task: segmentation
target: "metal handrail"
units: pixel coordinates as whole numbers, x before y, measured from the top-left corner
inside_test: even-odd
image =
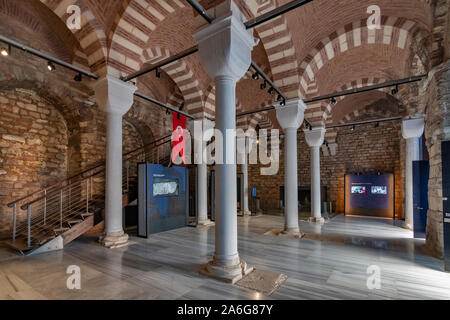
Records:
[[[99,193],[94,192],[94,183],[93,178],[105,173],[105,168],[98,169],[104,164],[100,164],[36,192],[27,197],[41,193],[42,195],[20,206],[20,209],[27,211],[26,220],[18,226],[17,223],[17,207],[19,202],[28,198],[26,197],[22,198],[12,203],[13,211],[13,243],[18,237],[26,241],[26,245],[30,248],[32,244],[37,243],[42,244],[50,238],[54,236],[58,230],[63,230],[71,225],[71,221],[80,219],[80,212],[84,211],[89,212],[89,206],[101,199],[104,191],[102,187]],[[166,153],[170,154],[170,145],[171,139],[167,140],[172,135],[168,135],[129,152],[125,153],[123,160],[125,164],[122,177],[122,189],[130,192],[130,176],[136,176],[137,172],[132,165],[130,168],[130,162],[139,161],[139,157],[144,157],[146,161],[150,160],[158,161],[160,153],[163,159],[167,157]],[[84,174],[90,171],[95,171],[84,178]],[[156,146],[150,150],[145,150],[150,146]],[[161,146],[165,149],[160,152]],[[163,146],[168,146],[167,150]]]
[[[28,198],[41,192],[43,192],[63,183],[74,179],[77,178],[90,171],[92,171],[100,167],[105,165],[105,161],[103,161],[97,165],[95,165],[76,174],[65,179],[59,181],[46,187],[31,193],[21,198],[11,202],[6,205],[11,208],[12,208],[15,204]],[[167,135],[143,146],[124,154],[124,157],[128,156],[128,155],[141,149],[145,149],[145,148],[155,144],[162,140],[167,139],[165,138],[171,137],[171,135]]]

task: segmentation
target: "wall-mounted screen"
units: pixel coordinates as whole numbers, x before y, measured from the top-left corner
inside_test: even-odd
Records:
[[[372,186],[371,189],[371,193],[374,194],[387,195],[387,186]]]
[[[154,177],[153,180],[153,196],[178,196],[179,191],[179,184],[178,179],[174,179],[162,178]]]
[[[355,215],[379,217],[386,217],[393,218],[394,214],[394,178],[393,174],[360,174],[362,175],[347,174],[345,177],[345,213],[351,215]]]
[[[364,186],[352,186],[351,189],[351,193],[354,194],[365,194],[366,192],[366,187]]]

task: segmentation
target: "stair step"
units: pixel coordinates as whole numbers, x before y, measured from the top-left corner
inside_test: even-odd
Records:
[[[53,230],[55,233],[64,232],[68,230],[70,230],[70,228],[56,228],[58,229],[53,229]]]
[[[42,245],[51,240],[55,238],[57,236],[49,236],[47,237],[46,237],[42,239],[39,240],[39,245]]]
[[[20,251],[25,251],[30,249],[33,247],[28,247],[27,242],[25,239],[16,239],[16,240],[14,243],[12,240],[8,240],[4,242],[5,244],[14,249]]]
[[[82,219],[74,219],[76,220],[71,220],[67,222],[69,225],[74,225],[79,223],[83,221]]]
[[[89,213],[82,213],[81,215],[83,218],[92,216],[95,214],[91,212],[87,212]]]

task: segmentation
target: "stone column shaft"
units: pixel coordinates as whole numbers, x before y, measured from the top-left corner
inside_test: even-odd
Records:
[[[311,162],[310,166],[311,174],[311,217],[312,221],[317,222],[323,222],[321,211],[321,201],[320,160],[320,148],[323,144],[326,130],[320,127],[316,127],[318,128],[307,129],[304,131],[306,140],[311,149]]]
[[[112,248],[126,245],[129,236],[123,232],[122,212],[122,119],[123,115],[129,110],[133,103],[134,97],[135,87],[111,76],[107,76],[98,81],[95,88],[96,99],[99,106],[106,115],[106,165],[105,188],[105,232],[104,236],[100,238],[100,242],[105,246]]]
[[[420,118],[414,119],[404,120],[402,124],[402,134],[404,139],[406,139],[405,162],[405,182],[404,189],[405,205],[404,209],[405,215],[405,219],[404,228],[410,229],[412,230],[414,225],[413,220],[413,171],[412,167],[413,161],[420,160],[419,149],[419,139],[422,135],[424,130],[424,119]]]
[[[216,88],[216,129],[221,132],[223,139],[222,145],[223,151],[222,153],[216,151],[216,157],[221,154],[223,159],[216,159],[215,201],[216,205],[215,210],[216,214],[215,229],[215,249],[214,260],[209,262],[201,272],[211,277],[233,283],[241,279],[243,275],[251,271],[239,257],[237,243],[237,196],[236,183],[237,179],[236,168],[236,106],[235,102],[236,92],[236,82],[245,74],[251,63],[251,52],[257,41],[253,38],[252,31],[246,29],[244,25],[245,18],[233,1],[229,0],[215,7],[216,18],[213,23],[200,29],[194,34],[194,38],[198,41],[200,61],[209,75],[214,80]],[[228,133],[232,133],[231,137]]]
[[[285,106],[276,107],[277,118],[285,133],[285,151],[284,155],[285,167],[285,185],[284,189],[285,197],[285,228],[284,233],[295,235],[300,235],[298,216],[298,172],[297,168],[298,164],[297,159],[297,131],[304,119],[304,113],[306,106],[302,100],[297,98],[288,100]]]

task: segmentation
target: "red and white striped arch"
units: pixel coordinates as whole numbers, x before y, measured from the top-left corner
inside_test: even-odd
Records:
[[[268,59],[273,77],[275,83],[285,95],[289,98],[299,97],[301,93],[299,89],[300,80],[298,72],[298,65],[295,54],[295,50],[291,35],[288,29],[287,22],[284,16],[280,16],[255,28],[267,53]],[[276,5],[270,1],[265,1],[259,8],[257,14],[261,15],[276,8]]]
[[[169,75],[178,87],[181,93],[185,106],[185,111],[192,115],[197,117],[202,116],[204,112],[203,105],[203,91],[200,89],[199,82],[195,77],[195,75],[186,62],[182,60],[178,60],[161,68],[167,75]],[[146,48],[143,54],[145,62],[153,64],[170,57],[172,54],[169,49],[156,47],[158,48]]]
[[[77,51],[75,61],[80,64],[84,64],[86,60],[92,72],[96,73],[99,75],[106,75],[107,69],[107,39],[104,31],[101,25],[89,8],[79,0],[39,0],[51,10],[65,23],[69,17],[66,9],[71,5],[78,5],[81,10],[81,30],[71,30],[74,35],[79,42],[84,52]]]
[[[128,4],[118,20],[117,25],[111,37],[111,45],[109,51],[109,72],[113,75],[120,76],[122,72],[130,73],[138,70],[145,61],[144,52],[151,34],[163,20],[178,9],[186,6],[185,2],[181,0],[134,0]]]

